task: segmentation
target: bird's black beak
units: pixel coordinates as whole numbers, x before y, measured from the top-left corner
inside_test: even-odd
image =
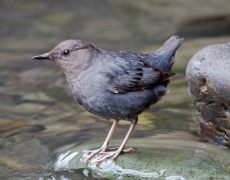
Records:
[[[38,60],[49,60],[50,59],[49,56],[51,54],[47,53],[45,53],[37,56],[33,56],[32,58]]]

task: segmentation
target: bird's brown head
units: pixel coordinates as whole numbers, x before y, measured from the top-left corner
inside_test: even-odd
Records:
[[[90,57],[96,48],[92,45],[86,42],[84,42],[80,40],[76,40],[72,39],[74,40],[67,40],[60,43],[49,52],[36,56],[32,57],[33,59],[40,60],[48,60],[55,61],[61,68],[64,72],[65,73],[72,72],[75,68],[75,71],[84,69],[87,64],[89,64]]]

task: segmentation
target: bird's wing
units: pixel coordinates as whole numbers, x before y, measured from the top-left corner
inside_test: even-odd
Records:
[[[175,73],[167,72],[163,72],[158,69],[145,65],[143,62],[137,60],[133,60],[131,61],[126,59],[120,58],[122,59],[117,59],[111,62],[110,60],[109,70],[110,69],[108,73],[107,72],[107,76],[109,79],[108,88],[111,92],[116,93],[126,93],[134,91],[141,91],[147,88],[148,88],[152,87],[160,82],[168,80]]]

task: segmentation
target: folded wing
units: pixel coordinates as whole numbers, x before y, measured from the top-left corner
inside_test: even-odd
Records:
[[[117,60],[117,58],[115,61],[111,62],[110,66],[111,68],[110,73],[106,74],[109,79],[108,88],[111,92],[116,93],[126,93],[136,91],[141,91],[147,88],[151,88],[160,83],[161,82],[168,80],[170,77],[174,75],[174,73],[168,72],[163,72],[158,69],[149,66],[145,64],[141,61],[130,61],[125,59],[121,59]]]

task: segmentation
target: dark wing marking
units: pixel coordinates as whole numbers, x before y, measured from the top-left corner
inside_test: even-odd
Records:
[[[140,62],[128,61],[124,61],[120,63],[113,63],[112,68],[111,67],[112,73],[108,73],[109,81],[109,90],[114,93],[126,93],[134,91],[139,91],[152,87],[158,83],[162,81],[164,81],[170,78],[170,77],[175,74],[168,72],[161,72],[160,70],[147,66]]]
[[[140,82],[142,78],[143,74],[143,69],[141,68],[137,68],[135,69],[123,69],[123,73],[117,74],[116,76],[112,76],[110,80],[110,90],[111,90],[116,93],[125,93],[130,91],[134,91],[141,90]]]

